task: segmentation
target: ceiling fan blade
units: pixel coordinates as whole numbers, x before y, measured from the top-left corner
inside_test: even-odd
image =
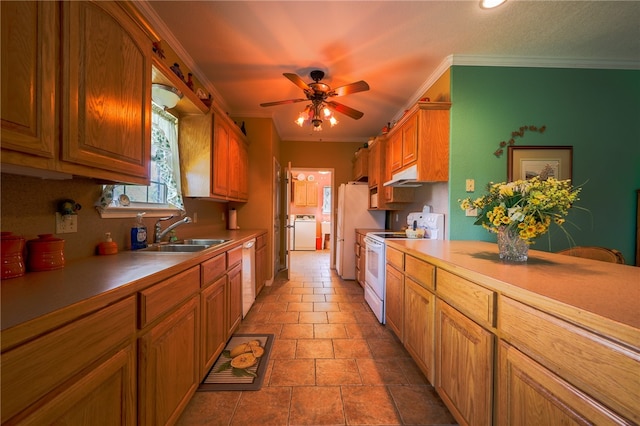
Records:
[[[278,101],[273,102],[261,103],[260,106],[262,107],[266,107],[280,105],[295,103],[306,101],[308,101],[308,99],[292,99],[288,100]]]
[[[357,82],[356,82],[336,88],[337,89],[333,90],[331,96],[340,96],[369,90],[370,88],[368,84],[362,80]]]
[[[356,120],[360,119],[364,114],[364,113],[339,103],[332,101],[326,101],[327,106],[332,109],[343,114],[348,116]]]
[[[297,74],[291,73],[283,73],[283,75],[299,87],[304,90],[310,90],[310,88],[307,83],[304,82]]]

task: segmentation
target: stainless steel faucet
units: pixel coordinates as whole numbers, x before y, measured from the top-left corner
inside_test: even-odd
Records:
[[[185,218],[173,223],[164,230],[162,230],[161,225],[161,221],[171,220],[174,216],[173,215],[168,217],[158,219],[155,225],[154,240],[155,243],[160,243],[167,233],[168,233],[177,227],[184,224],[193,222],[190,217],[185,217]]]

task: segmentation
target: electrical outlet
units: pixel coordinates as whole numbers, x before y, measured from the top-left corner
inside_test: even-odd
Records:
[[[395,217],[395,222],[398,222],[399,220],[399,214],[396,214]]]
[[[477,208],[469,208],[465,210],[465,215],[468,216],[473,217],[477,217],[478,215]]]
[[[77,215],[61,215],[60,213],[56,213],[56,234],[71,233],[77,233]]]
[[[474,192],[475,188],[475,183],[474,179],[466,179],[466,192]]]

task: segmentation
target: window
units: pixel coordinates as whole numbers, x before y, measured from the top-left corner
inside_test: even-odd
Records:
[[[139,212],[145,211],[147,217],[158,217],[179,214],[184,214],[184,205],[181,193],[178,142],[178,119],[174,116],[152,103],[152,112],[150,182],[149,186],[135,185],[103,185],[103,192],[97,206],[102,217],[133,217]]]

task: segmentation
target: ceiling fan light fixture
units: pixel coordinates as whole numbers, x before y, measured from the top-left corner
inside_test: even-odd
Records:
[[[501,5],[507,1],[505,0],[480,0],[480,7],[483,9],[490,9],[495,8]]]

